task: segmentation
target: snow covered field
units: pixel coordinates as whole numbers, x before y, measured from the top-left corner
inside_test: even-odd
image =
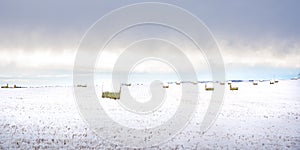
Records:
[[[213,149],[218,148],[234,148],[251,149],[255,148],[280,149],[290,148],[293,149],[300,149],[300,81],[283,80],[276,84],[271,85],[267,82],[260,82],[255,87],[251,82],[234,83],[239,87],[239,91],[230,91],[226,84],[226,92],[222,108],[216,121],[208,131],[204,135],[198,130],[200,122],[202,116],[200,108],[185,129],[169,141],[153,148],[175,148],[184,149],[188,148],[192,149],[209,148]],[[0,149],[12,149],[16,148],[25,149],[35,149],[48,148],[77,149],[81,148],[86,149],[121,148],[120,145],[116,145],[103,140],[94,133],[84,122],[79,114],[75,100],[72,87],[45,87],[43,88],[9,89],[0,89]],[[119,102],[109,99],[100,99],[101,103],[114,118],[117,121],[126,125],[126,122],[122,121],[121,109],[115,109]],[[200,102],[205,106],[210,98],[211,92],[204,90],[204,84],[199,84]],[[173,111],[167,114],[158,114],[156,120],[152,118],[145,124],[154,126],[171,116]],[[141,99],[148,96],[147,90],[142,90],[134,85],[131,90],[132,94]],[[175,84],[172,84],[169,89],[166,89],[169,97],[173,98],[179,96]],[[169,107],[175,108],[177,102],[176,99],[173,106],[167,105],[165,109]],[[98,86],[99,96],[101,95],[101,90]],[[135,125],[140,126],[132,119]],[[116,132],[110,134],[121,134]],[[143,122],[139,124],[143,126]],[[151,124],[151,121],[156,123]]]

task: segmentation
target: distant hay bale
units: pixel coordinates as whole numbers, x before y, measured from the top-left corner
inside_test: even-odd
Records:
[[[131,86],[131,83],[124,83],[123,85],[127,86]]]
[[[258,85],[258,81],[253,81],[253,85]]]
[[[1,88],[9,88],[8,84],[4,85],[6,86],[1,86]]]
[[[225,82],[220,82],[220,85],[225,85]]]
[[[108,98],[116,100],[116,99],[120,99],[120,92],[111,92],[105,91],[107,92],[102,92],[102,98]]]
[[[191,81],[190,83],[193,83],[191,84],[196,85],[198,83],[196,82]]]
[[[120,87],[119,92],[115,92],[103,91],[103,84],[102,87],[102,98],[106,98],[113,99],[115,100],[120,99],[121,93],[121,84]]]
[[[213,85],[211,84],[207,84],[206,82],[205,86],[205,90],[208,91],[213,91],[214,89]]]
[[[230,90],[238,90],[238,87],[233,87],[231,83],[230,85]]]
[[[164,83],[163,86],[163,88],[169,88],[169,84],[168,83]]]
[[[87,85],[86,84],[82,85],[80,84],[76,86],[79,87],[87,87]]]

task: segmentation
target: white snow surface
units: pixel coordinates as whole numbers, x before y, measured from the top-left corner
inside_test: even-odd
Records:
[[[235,83],[234,85],[239,87],[239,91],[230,91],[227,84],[222,108],[217,119],[208,131],[203,134],[199,130],[202,118],[212,93],[213,92],[204,90],[205,84],[198,84],[199,88],[199,106],[196,111],[191,120],[183,130],[170,140],[150,148],[157,149],[254,149],[300,149],[300,80],[293,81],[289,80],[280,80],[277,84],[271,85],[267,82],[259,82],[258,85],[254,85],[250,82]],[[92,131],[81,117],[74,98],[73,87],[44,87],[42,88],[6,89],[0,89],[0,149],[98,149],[111,148],[111,149],[126,148],[121,145],[112,143],[99,137]],[[114,100],[100,98],[101,94],[101,85],[95,87],[100,94],[98,96],[101,104],[112,118],[117,122],[125,126],[132,126],[133,123],[138,128],[142,128],[148,126],[158,126],[171,117],[178,104],[180,93],[177,88],[181,87],[172,83],[167,90],[167,97],[164,105],[151,115],[144,118],[129,112],[118,106],[118,102]],[[138,85],[134,85],[129,89],[132,93],[133,97],[146,100],[151,93]],[[110,134],[131,134],[129,133],[120,133],[116,131]]]

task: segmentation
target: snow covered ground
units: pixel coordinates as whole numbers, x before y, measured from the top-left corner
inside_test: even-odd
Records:
[[[152,148],[175,148],[184,149],[188,148],[192,149],[209,148],[213,149],[218,148],[228,148],[251,149],[255,148],[278,149],[300,149],[300,80],[293,81],[289,80],[283,80],[276,84],[271,85],[267,82],[259,82],[256,86],[249,82],[235,83],[234,85],[239,87],[239,91],[230,91],[227,85],[222,109],[216,121],[206,133],[202,134],[199,130],[199,126],[202,116],[200,108],[193,117],[185,129],[167,142]],[[46,87],[42,88],[10,89],[0,89],[0,149],[12,149],[16,148],[25,149],[58,148],[67,149],[80,149],[124,148],[119,145],[106,141],[97,136],[84,122],[80,115],[75,101],[72,87]],[[169,89],[166,89],[169,99],[175,99],[174,105],[166,105],[160,109],[165,110],[170,106],[170,114],[158,113],[156,122],[154,118],[148,119],[146,125],[156,125],[163,122],[164,119],[168,119],[172,114],[171,110],[177,106],[176,97],[180,96],[176,85],[172,84]],[[117,122],[127,125],[125,121],[121,122],[125,115],[120,115],[121,109],[115,108],[119,103],[113,100],[99,98],[101,103]],[[149,96],[149,91],[139,88],[138,85],[133,85],[130,90],[134,96],[142,99]],[[210,99],[211,91],[204,91],[204,84],[199,84],[200,100],[204,107]],[[100,85],[97,89],[101,93]],[[132,116],[134,124],[137,124]],[[116,132],[110,134],[120,134]]]

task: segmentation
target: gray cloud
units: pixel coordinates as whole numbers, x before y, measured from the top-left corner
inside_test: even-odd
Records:
[[[140,1],[92,1],[83,3],[79,1],[43,1],[32,0],[28,1],[0,1],[0,48],[1,56],[0,69],[6,72],[43,72],[40,70],[49,70],[47,72],[64,72],[72,70],[75,52],[81,38],[89,26],[105,14],[114,9],[135,2],[142,2]],[[194,14],[202,20],[211,30],[220,44],[221,49],[228,68],[231,66],[259,66],[287,68],[300,68],[299,56],[300,56],[300,19],[298,6],[300,2],[296,1],[258,1],[220,1],[216,2],[198,1],[194,0],[189,2],[179,1],[163,1],[180,6]],[[35,66],[39,61],[35,60],[35,56],[41,58],[40,67]],[[28,58],[28,64],[24,64],[25,58]],[[113,48],[108,51],[114,53]],[[52,58],[55,63],[50,63]],[[145,49],[145,53],[149,52]]]

